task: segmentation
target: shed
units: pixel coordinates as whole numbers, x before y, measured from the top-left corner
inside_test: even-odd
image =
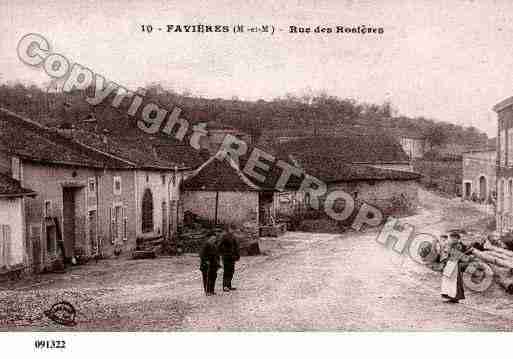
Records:
[[[265,214],[265,208],[272,210],[274,190],[259,186],[252,182],[229,157],[218,154],[212,157],[189,176],[182,184],[184,211],[189,211],[203,218],[213,222],[240,225],[250,223],[256,227],[264,219],[260,217]]]

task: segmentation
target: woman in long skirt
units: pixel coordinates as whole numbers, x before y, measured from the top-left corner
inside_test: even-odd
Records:
[[[465,299],[462,275],[463,266],[465,265],[462,260],[462,255],[469,253],[469,248],[462,243],[458,234],[451,234],[447,246],[447,250],[442,255],[442,260],[445,261],[445,265],[442,277],[441,296],[446,299],[451,303],[458,303],[460,300]]]

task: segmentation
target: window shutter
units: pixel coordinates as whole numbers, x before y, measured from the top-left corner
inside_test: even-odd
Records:
[[[113,235],[112,226],[112,207],[109,207],[109,236],[109,240],[112,241],[113,239],[112,233]]]
[[[123,239],[127,239],[127,222],[126,211],[125,207],[122,207],[122,211],[123,229]]]
[[[5,245],[6,239],[5,241],[5,236],[3,228],[4,227],[3,224],[0,228],[0,268],[6,265],[7,264],[5,260]]]
[[[11,229],[9,225],[4,225],[3,228],[4,235],[5,241],[4,240],[5,246],[5,252],[4,250],[5,262],[8,267],[11,263],[12,265],[11,250]]]

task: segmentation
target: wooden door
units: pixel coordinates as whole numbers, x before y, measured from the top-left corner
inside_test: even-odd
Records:
[[[74,255],[75,239],[75,189],[70,187],[71,188],[63,187],[63,237],[65,252],[65,257],[68,258],[72,257]]]
[[[166,237],[167,239],[168,229],[168,217],[167,204],[164,200],[162,203],[162,233],[165,239]]]
[[[96,210],[92,210],[88,212],[88,224],[89,228],[88,229],[90,246],[91,254],[95,254],[98,252],[97,235],[97,214]]]

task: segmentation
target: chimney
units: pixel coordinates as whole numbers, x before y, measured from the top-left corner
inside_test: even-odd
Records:
[[[107,135],[109,132],[108,128],[103,130],[102,138],[102,142],[106,145],[108,144],[108,139]]]
[[[74,126],[71,124],[67,123],[63,123],[56,129],[59,134],[67,138],[68,138],[72,139],[73,137]]]

